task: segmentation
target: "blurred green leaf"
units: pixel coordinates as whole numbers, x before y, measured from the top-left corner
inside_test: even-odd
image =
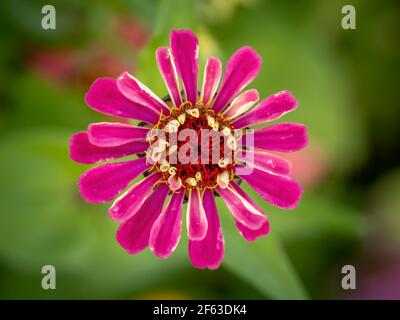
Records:
[[[242,182],[241,186],[246,192],[266,213],[271,222],[271,231],[278,233],[280,238],[284,241],[295,241],[306,238],[317,239],[322,236],[331,235],[343,238],[361,238],[367,230],[366,220],[359,211],[337,201],[328,198],[318,193],[312,193],[305,191],[297,208],[288,211],[272,206],[262,198],[259,194],[246,184]]]
[[[69,41],[74,42],[81,39],[88,29],[87,21],[89,21],[90,13],[93,9],[89,2],[83,2],[76,0],[63,1],[57,0],[50,1],[40,0],[35,1],[23,0],[16,0],[12,1],[3,1],[0,11],[0,17],[7,22],[8,27],[13,33],[18,32],[23,37],[40,42],[56,43],[56,42],[64,44]],[[48,31],[43,30],[41,22],[44,15],[41,11],[43,6],[48,4],[53,5],[56,9],[56,29]]]
[[[292,20],[287,16],[292,10],[292,3],[288,1],[282,3],[267,1],[259,2],[253,7],[237,11],[233,19],[225,24],[212,27],[211,31],[216,36],[222,49],[229,55],[243,45],[252,45],[263,58],[263,67],[251,87],[258,89],[262,98],[281,90],[290,90],[299,101],[299,109],[285,116],[281,121],[292,121],[304,123],[308,128],[310,137],[321,145],[329,160],[335,167],[335,172],[345,172],[352,169],[365,159],[366,144],[362,119],[354,106],[351,86],[345,65],[342,60],[335,56],[327,42],[318,40],[314,31],[315,26],[311,27],[301,19]]]
[[[156,63],[155,52],[158,47],[165,46],[169,46],[169,34],[172,29],[190,29],[194,30],[196,25],[196,19],[192,0],[178,0],[176,1],[162,0],[159,6],[151,40],[146,47],[140,54],[137,66],[137,77],[144,83],[150,87],[152,91],[153,91],[162,97],[166,95],[167,91]]]
[[[307,288],[311,296],[332,298],[330,282],[321,284],[316,276],[317,273],[322,277],[329,277],[328,269],[340,270],[336,260],[348,258],[348,254],[354,249],[354,245],[361,241],[367,230],[367,221],[359,211],[337,201],[325,197],[319,193],[304,193],[298,207],[289,211],[277,208],[271,205],[246,184],[242,182],[241,186],[251,198],[257,202],[267,215],[270,221],[271,232],[266,238],[258,241],[267,241],[270,236],[277,237],[281,240],[302,280],[307,284]]]
[[[275,234],[270,234],[251,243],[244,240],[240,235],[237,229],[235,228],[231,214],[223,204],[221,199],[218,197],[218,207],[226,245],[224,263],[222,265],[249,283],[269,297],[276,299],[304,299],[308,298],[306,291],[296,273],[279,240]]]
[[[370,222],[369,227],[369,238],[375,240],[377,245],[381,241],[387,247],[394,251],[392,252],[397,252],[400,245],[400,193],[400,167],[391,171],[379,179],[377,183],[372,187],[371,194],[371,198],[369,202],[368,210],[372,213],[369,217]]]
[[[147,252],[137,255],[128,255],[115,240],[116,223],[109,219],[106,206],[95,206],[84,203],[78,192],[77,181],[79,173],[83,172],[84,166],[74,164],[68,157],[68,135],[59,131],[49,130],[41,130],[18,133],[2,138],[0,144],[4,156],[0,160],[0,174],[3,186],[0,196],[2,207],[0,223],[3,227],[0,236],[0,258],[11,268],[16,268],[20,272],[37,277],[37,287],[33,288],[36,293],[41,291],[40,282],[42,265],[53,264],[57,270],[57,297],[68,297],[68,289],[74,286],[79,287],[71,297],[118,297],[124,292],[134,292],[154,283],[170,272],[188,265],[184,251],[178,248],[171,259],[162,260]]]
[[[9,94],[12,100],[12,103],[5,105],[4,114],[5,112],[8,120],[5,128],[14,130],[20,128],[44,126],[51,127],[61,127],[72,128],[78,130],[86,130],[88,123],[101,118],[100,114],[96,113],[85,105],[82,92],[76,92],[70,89],[59,86],[29,73],[23,73],[13,78],[13,85],[10,89]]]
[[[360,213],[360,212],[336,201],[317,194],[304,193],[299,205],[295,210],[288,212],[273,207],[267,204],[261,204],[265,211],[271,213],[272,228],[285,240],[290,241],[296,241],[302,238],[315,238],[328,235],[335,235],[335,237],[348,238],[360,238],[366,233],[366,221]],[[258,197],[254,191],[250,192],[253,198]]]
[[[154,31],[154,35],[159,37],[164,36],[169,36],[169,32],[173,29],[194,29],[197,24],[194,5],[194,0],[177,0],[172,2],[168,0],[161,0],[155,27]]]

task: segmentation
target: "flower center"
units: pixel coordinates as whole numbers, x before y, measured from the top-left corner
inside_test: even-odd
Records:
[[[233,176],[233,168],[236,162],[237,140],[238,136],[231,125],[222,114],[215,114],[212,109],[201,104],[193,105],[187,101],[178,107],[172,107],[169,115],[161,115],[159,121],[152,129],[149,134],[148,139],[150,146],[147,152],[147,160],[156,167],[163,177],[165,181],[173,191],[183,187],[189,189],[197,189],[214,188],[218,186],[226,187]]]

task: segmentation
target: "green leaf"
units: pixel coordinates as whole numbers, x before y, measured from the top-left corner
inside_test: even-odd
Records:
[[[349,239],[360,238],[366,233],[366,222],[362,215],[358,211],[336,201],[326,198],[319,194],[305,193],[298,207],[294,210],[290,212],[282,212],[284,211],[264,204],[266,212],[271,212],[271,219],[274,229],[284,240],[291,241],[296,241],[302,238],[317,238],[329,234],[342,239]]]
[[[400,245],[400,196],[400,168],[395,168],[397,169],[391,170],[378,180],[376,184],[372,188],[370,204],[368,207],[369,212],[372,213],[368,216],[369,222],[369,237],[381,242],[385,244],[385,246],[393,250],[393,252],[397,252]]]
[[[193,1],[189,0],[179,0],[175,1],[163,0],[160,3],[153,31],[152,40],[140,54],[137,69],[138,71],[136,75],[141,81],[150,87],[157,94],[162,97],[168,94],[158,68],[155,57],[155,52],[158,47],[165,46],[169,46],[169,34],[172,29],[194,29],[196,25],[196,21]]]
[[[69,159],[68,144],[69,135],[55,130],[41,130],[15,133],[0,139],[0,146],[3,155],[0,160],[0,175],[2,179],[2,189],[0,193],[0,200],[2,205],[0,243],[0,259],[11,269],[37,278],[35,286],[24,288],[24,292],[33,292],[31,296],[24,295],[25,298],[34,297],[38,294],[43,295],[40,285],[41,271],[42,266],[48,264],[55,265],[57,272],[57,290],[50,297],[67,298],[105,298],[118,297],[127,292],[134,293],[160,280],[170,272],[189,266],[185,251],[181,245],[169,260],[161,260],[147,251],[137,255],[128,255],[115,240],[115,232],[118,224],[109,218],[106,205],[98,206],[84,203],[78,192],[77,181],[78,175],[88,167],[76,164]]]
[[[272,232],[276,232],[283,241],[297,241],[304,238],[317,238],[328,234],[344,238],[361,238],[365,233],[367,228],[366,221],[361,214],[357,210],[339,202],[328,198],[318,193],[312,193],[305,191],[302,196],[300,203],[295,209],[287,211],[273,206],[267,202],[255,191],[245,183],[241,183],[241,188],[266,212],[269,219],[270,219]]]
[[[11,130],[30,127],[39,127],[46,126],[51,127],[55,126],[80,130],[87,128],[88,123],[93,122],[97,119],[102,119],[101,116],[93,111],[85,105],[82,92],[76,92],[56,85],[44,80],[33,74],[27,73],[21,73],[13,79],[13,86],[10,87],[10,97],[12,97],[12,107],[5,110],[7,121],[6,126]]]
[[[308,291],[313,296],[321,296],[321,288],[327,287],[316,281],[315,274],[326,275],[326,266],[335,263],[335,258],[339,253],[346,257],[346,246],[361,238],[365,234],[367,225],[364,217],[358,211],[336,201],[325,197],[320,194],[305,193],[302,198],[298,207],[289,211],[274,207],[267,202],[250,187],[242,182],[241,187],[266,213],[270,221],[270,234],[264,238],[256,240],[256,247],[258,241],[267,243],[270,239],[275,243],[275,238],[279,238],[281,245],[287,250],[292,264],[296,266],[296,270],[306,284]]]
[[[69,42],[76,42],[88,29],[87,23],[93,8],[89,3],[84,3],[80,1],[72,0],[67,2],[58,0],[47,3],[43,1],[16,0],[4,2],[0,12],[2,20],[8,21],[7,26],[11,31],[13,35],[28,37],[38,43],[49,43],[53,42],[62,44],[64,45]],[[48,32],[42,29],[41,22],[45,14],[42,13],[42,7],[47,4],[52,4],[56,9],[56,29]]]
[[[335,167],[335,172],[347,172],[356,167],[365,158],[366,146],[363,119],[354,106],[350,83],[347,74],[346,66],[338,58],[325,41],[316,41],[314,28],[310,28],[308,23],[287,16],[292,10],[283,10],[279,3],[268,1],[256,3],[251,9],[237,11],[236,17],[227,23],[210,28],[228,57],[241,46],[248,45],[254,47],[263,59],[263,68],[251,86],[259,90],[261,99],[280,90],[290,90],[299,101],[299,108],[282,118],[280,122],[293,121],[307,125],[311,142],[317,142],[328,159],[330,164]],[[289,8],[289,4],[285,2],[282,6]]]
[[[220,197],[217,202],[222,224],[226,246],[223,266],[249,283],[266,295],[274,299],[308,299],[306,291],[297,275],[280,242],[276,235],[271,233],[267,236],[250,243],[243,239],[234,225],[232,215],[222,203]]]
[[[157,22],[155,26],[154,33],[155,36],[168,36],[171,29],[193,29],[196,25],[196,18],[194,4],[194,0],[179,0],[173,1],[165,0],[161,0],[159,9],[158,14]]]

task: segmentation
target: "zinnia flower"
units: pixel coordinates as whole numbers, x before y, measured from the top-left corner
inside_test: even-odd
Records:
[[[100,78],[94,81],[86,96],[86,103],[93,109],[104,114],[141,121],[139,126],[120,123],[100,123],[90,124],[86,132],[80,132],[71,137],[70,158],[80,163],[90,164],[138,154],[138,158],[103,164],[87,171],[79,179],[80,192],[84,199],[93,203],[102,203],[118,197],[109,210],[111,218],[121,222],[115,238],[128,253],[135,254],[149,246],[158,257],[166,258],[173,252],[179,242],[182,226],[182,204],[187,201],[186,220],[190,259],[194,267],[216,269],[221,264],[224,253],[224,240],[214,196],[220,195],[232,215],[239,232],[246,240],[251,241],[269,232],[269,222],[263,210],[243,191],[238,182],[241,178],[271,204],[281,208],[294,208],[298,204],[302,191],[301,186],[289,177],[291,163],[267,151],[293,152],[302,148],[307,144],[306,126],[294,123],[275,124],[252,132],[247,129],[251,126],[275,120],[297,107],[297,100],[286,90],[266,98],[257,104],[259,97],[257,90],[242,91],[257,75],[261,67],[261,58],[251,47],[243,47],[236,51],[227,63],[221,84],[219,84],[222,71],[221,63],[216,57],[209,57],[204,70],[202,87],[198,89],[198,41],[193,32],[186,30],[172,30],[170,41],[170,48],[162,47],[156,50],[156,60],[169,94],[167,98],[161,99],[137,79],[125,72],[118,79]],[[168,138],[161,138],[154,133],[160,131],[170,135],[188,130],[201,135],[203,128],[221,134],[221,138],[213,141],[206,149],[214,155],[219,148],[230,151],[226,154],[217,151],[218,160],[210,163],[178,161],[172,161],[172,156],[187,147],[187,140],[175,142]],[[127,188],[131,182],[141,174],[143,179]],[[248,172],[240,169],[251,168]],[[254,137],[254,147],[250,142]]]

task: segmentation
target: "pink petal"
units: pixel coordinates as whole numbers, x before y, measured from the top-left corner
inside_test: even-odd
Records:
[[[238,221],[243,224],[247,227],[253,230],[257,230],[264,224],[267,219],[262,210],[256,207],[249,202],[242,196],[230,185],[227,188],[223,189],[218,186],[216,190],[220,195],[230,210],[234,218]]]
[[[169,114],[169,109],[163,100],[162,100],[148,88],[138,80],[127,72],[124,72],[117,80],[117,86],[121,93],[128,99],[135,103],[148,107],[149,109],[153,109],[156,113],[162,112],[164,114]]]
[[[135,214],[140,208],[146,199],[147,195],[153,188],[156,184],[159,179],[160,181],[161,175],[157,172],[155,172],[144,178],[135,184],[131,187],[123,194],[119,198],[115,200],[114,204],[109,208],[109,213],[112,219],[121,221],[129,218]]]
[[[180,92],[176,69],[169,49],[164,47],[162,47],[157,49],[156,54],[156,58],[158,65],[160,71],[165,83],[174,106],[179,106],[182,104],[182,100]]]
[[[119,90],[115,80],[111,78],[99,78],[94,81],[86,95],[85,98],[86,103],[93,109],[99,112],[110,115],[119,117],[135,119],[152,124],[158,123],[159,114],[152,109],[137,103],[135,103],[124,97]]]
[[[251,108],[259,99],[259,95],[257,90],[253,89],[247,91],[245,91],[238,95],[226,109],[223,113],[227,118],[232,119],[237,117],[241,115]]]
[[[190,191],[188,204],[187,207],[187,213],[186,217],[187,221],[188,236],[190,240],[202,240],[206,235],[208,226],[207,222],[207,218],[202,204],[200,193],[198,190],[194,189],[194,190]]]
[[[260,228],[256,230],[252,230],[236,220],[235,219],[235,223],[241,235],[248,241],[253,241],[260,237],[268,234],[270,230],[270,225],[268,220],[267,218]],[[237,183],[233,181],[232,180],[231,184],[234,189],[245,199],[256,208],[261,211],[263,211],[246,193],[243,189],[241,189]]]
[[[288,161],[278,156],[274,155],[262,150],[254,150],[248,149],[250,150],[243,150],[242,153],[238,153],[237,156],[238,159],[246,163],[248,166],[257,168],[258,169],[282,175],[289,175],[291,168],[291,163]]]
[[[256,169],[253,169],[253,173],[246,175],[238,175],[267,201],[278,207],[290,209],[297,206],[302,194],[302,188],[297,182],[287,177],[270,173],[269,172]]]
[[[112,147],[102,147],[96,146],[90,143],[87,132],[78,132],[71,137],[70,142],[70,155],[71,159],[77,162],[85,164],[90,164],[103,161],[119,158],[137,153],[141,153],[148,149],[149,145],[146,141],[140,142],[130,143],[118,146]]]
[[[182,80],[186,98],[189,101],[194,104],[197,102],[198,88],[197,90],[198,67],[198,41],[194,33],[189,30],[173,30],[171,33],[170,44],[175,64],[179,75]]]
[[[300,124],[294,123],[280,123],[282,124],[277,124],[258,130],[254,131],[254,148],[258,148],[262,149],[275,151],[290,152],[297,151],[303,148],[307,145],[308,141],[307,134],[307,130],[306,126]],[[252,134],[247,132],[246,137],[248,134]],[[248,141],[247,137],[245,140]]]
[[[192,264],[196,267],[202,269],[206,268],[211,269],[217,269],[222,262],[224,254],[224,240],[221,228],[217,209],[212,190],[206,189],[203,196],[203,205],[206,215],[208,223],[208,228],[207,233],[203,240],[197,241],[189,240],[189,254]]]
[[[217,58],[210,56],[207,61],[204,72],[203,79],[203,86],[201,92],[201,96],[200,100],[206,105],[212,100],[217,89],[221,77],[222,67],[221,62]]]
[[[232,121],[232,125],[236,128],[241,128],[254,125],[261,123],[275,120],[279,118],[285,114],[295,109],[298,105],[296,100],[289,91],[281,91],[269,97],[264,100],[249,112],[245,114],[233,122]]]
[[[154,223],[160,214],[169,191],[168,187],[162,182],[157,188],[145,201],[140,209],[136,213],[135,215],[121,224],[116,235],[117,240],[120,244],[128,253],[133,254],[137,253],[143,250],[148,246],[151,229]]]
[[[236,227],[238,228],[239,232],[246,240],[251,242],[254,241],[260,237],[267,235],[270,231],[270,225],[268,220],[266,220],[259,229],[255,230],[253,230],[249,228],[237,221],[235,221]]]
[[[167,207],[162,212],[154,224],[151,231],[149,245],[152,251],[161,258],[167,258],[175,249],[178,244],[181,235],[182,225],[182,204],[185,194],[185,193],[182,189],[181,191],[173,194]]]
[[[139,175],[146,170],[147,166],[145,157],[123,162],[109,163],[88,170],[80,177],[78,182],[81,194],[85,200],[95,203],[102,203],[113,199],[133,180]]]
[[[238,93],[256,77],[261,67],[261,59],[252,47],[242,47],[232,55],[227,64],[222,84],[215,100],[213,107],[216,112],[222,111]]]
[[[98,123],[90,124],[88,128],[88,136],[90,143],[98,146],[105,147],[109,147],[118,146],[132,142],[145,142],[147,133],[149,132],[149,128],[139,127],[121,123],[107,123]]]

